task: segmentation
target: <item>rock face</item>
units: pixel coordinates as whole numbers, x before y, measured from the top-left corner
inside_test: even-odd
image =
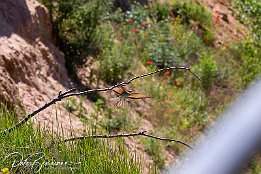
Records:
[[[41,106],[58,94],[60,90],[64,91],[72,86],[64,65],[65,63],[63,56],[55,47],[51,41],[51,26],[47,10],[46,8],[34,0],[21,0],[17,1],[7,0],[1,0],[0,3],[0,101],[3,101],[7,103],[17,103],[17,101],[21,102],[21,106],[25,106],[26,111],[29,113]],[[51,107],[41,113],[35,117],[38,121],[48,123],[56,123],[56,116],[58,117],[59,123],[63,124],[65,129],[74,128],[80,129],[82,125],[81,121],[76,117],[70,118],[68,113],[63,107],[57,108]]]

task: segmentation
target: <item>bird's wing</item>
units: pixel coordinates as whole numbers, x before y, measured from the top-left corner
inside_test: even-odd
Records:
[[[127,91],[122,87],[118,87],[111,89],[118,94],[120,95],[124,93],[125,92]]]
[[[143,94],[142,94],[134,93],[136,94],[132,94],[126,98],[137,99],[153,98],[151,96],[147,96]]]

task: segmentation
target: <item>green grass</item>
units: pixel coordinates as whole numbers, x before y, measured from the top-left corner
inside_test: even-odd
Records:
[[[162,144],[157,141],[158,140],[153,139],[149,139],[141,138],[141,141],[144,145],[145,152],[150,156],[151,156],[152,160],[153,160],[155,165],[160,169],[163,169],[165,165],[164,156],[162,154]]]
[[[115,139],[116,145],[110,145],[110,140],[105,140],[91,139],[64,143],[60,141],[63,139],[62,129],[59,128],[58,132],[51,131],[45,127],[41,128],[37,125],[33,126],[32,123],[28,123],[9,134],[1,135],[0,150],[0,169],[7,167],[13,173],[34,173],[38,172],[43,173],[101,173],[140,173],[141,169],[140,164],[134,156],[129,155],[121,139]],[[13,125],[14,111],[8,111],[6,107],[2,104],[0,104],[0,116],[1,131],[10,126]]]

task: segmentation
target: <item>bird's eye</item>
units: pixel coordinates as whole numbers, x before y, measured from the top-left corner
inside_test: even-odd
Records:
[[[128,90],[128,92],[132,92],[132,90]]]

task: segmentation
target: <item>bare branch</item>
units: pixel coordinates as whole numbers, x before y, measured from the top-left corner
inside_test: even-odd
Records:
[[[115,88],[120,86],[124,86],[129,84],[133,81],[137,79],[152,75],[163,71],[172,70],[186,70],[188,71],[200,81],[203,83],[203,81],[194,73],[189,69],[191,68],[185,67],[166,67],[168,68],[164,68],[156,70],[152,72],[146,74],[142,74],[134,77],[125,82],[117,83],[117,84],[110,87],[97,89],[93,89],[85,91],[73,93],[67,94],[65,97],[73,96],[84,95],[94,92],[98,92],[111,90]]]
[[[40,112],[59,101],[60,101],[65,98],[72,96],[86,95],[93,92],[97,92],[108,91],[120,86],[128,85],[129,84],[133,81],[137,79],[152,75],[153,74],[158,73],[162,71],[173,70],[187,70],[199,80],[203,83],[203,81],[187,67],[167,67],[169,68],[165,68],[157,70],[154,71],[146,74],[142,74],[135,77],[125,82],[117,83],[117,84],[110,87],[104,88],[93,89],[85,91],[79,92],[75,92],[76,90],[76,88],[68,89],[70,90],[66,91],[63,93],[60,91],[58,95],[50,101],[46,103],[46,104],[29,114],[27,116],[14,126],[5,130],[0,133],[3,135],[4,135],[11,132],[25,123],[31,118]]]
[[[150,137],[151,138],[160,140],[165,141],[176,142],[184,145],[190,148],[191,150],[192,148],[192,147],[186,143],[182,141],[174,139],[166,138],[157,137],[153,135],[143,133],[143,136]]]
[[[121,134],[105,135],[97,135],[83,136],[75,137],[64,139],[63,143],[64,142],[73,141],[86,139],[97,138],[103,138],[107,139],[109,138],[124,137],[128,137],[143,136],[164,141],[176,142],[184,145],[191,149],[192,149],[192,147],[186,143],[179,140],[167,138],[158,137],[153,135],[148,134],[144,133],[148,131],[142,131],[137,133]]]
[[[40,112],[52,105],[59,101],[60,101],[64,98],[66,97],[64,96],[76,90],[77,89],[73,88],[67,91],[66,90],[63,94],[60,90],[58,96],[54,98],[41,107],[29,114],[27,116],[14,126],[5,130],[6,131],[1,132],[2,135],[6,135],[4,134],[9,133],[11,132],[25,123],[31,118]]]
[[[173,70],[186,70],[188,71],[193,75],[199,80],[203,83],[203,81],[194,73],[188,68],[186,67],[166,67],[168,68],[164,68],[157,70],[156,70],[147,74],[143,74],[135,77],[131,79],[128,81],[127,82],[128,85],[130,82],[139,78],[145,77],[153,74],[158,73],[162,71]]]

